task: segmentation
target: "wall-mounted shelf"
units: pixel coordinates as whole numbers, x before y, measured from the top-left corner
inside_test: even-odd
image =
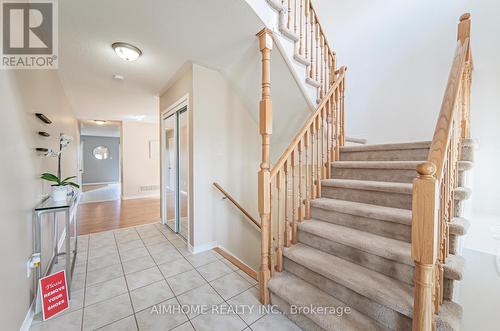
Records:
[[[36,148],[37,153],[38,152],[42,152],[47,153],[49,150],[46,148]]]
[[[49,133],[41,131],[40,131],[37,133],[41,136],[45,137],[49,137],[50,135]]]
[[[51,124],[53,122],[50,119],[43,114],[41,113],[36,113],[35,115],[42,121],[47,124]]]

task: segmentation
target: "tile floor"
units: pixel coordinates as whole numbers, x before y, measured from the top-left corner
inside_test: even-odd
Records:
[[[294,331],[300,329],[283,315],[259,312],[257,282],[214,251],[210,251],[194,255],[188,251],[185,242],[163,225],[156,223],[151,224],[81,236],[78,241],[78,252],[73,281],[73,294],[69,309],[53,319],[43,322],[40,315],[36,315],[30,330],[34,331],[47,330],[65,331],[82,330],[195,330],[199,331],[212,330]],[[64,263],[58,263],[55,268],[62,268]],[[195,307],[181,311],[180,307]],[[204,306],[207,310],[201,313],[200,308]]]

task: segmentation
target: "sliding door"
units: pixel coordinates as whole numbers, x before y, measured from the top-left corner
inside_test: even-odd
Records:
[[[189,156],[188,125],[187,108],[185,107],[170,113],[163,118],[163,136],[165,149],[163,155],[164,172],[163,199],[163,211],[164,215],[163,220],[172,230],[187,239],[189,226],[188,203],[189,178],[188,165]]]

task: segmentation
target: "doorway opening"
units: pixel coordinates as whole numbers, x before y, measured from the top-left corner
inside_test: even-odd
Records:
[[[187,99],[162,113],[161,133],[163,186],[162,193],[162,223],[168,226],[176,233],[180,234],[184,239],[188,240],[189,226],[189,149],[188,126],[189,121],[188,114]]]
[[[82,120],[80,123],[80,149],[79,168],[82,180],[82,195],[80,203],[84,203],[108,201],[120,200],[121,196],[121,123],[117,121],[100,121]]]

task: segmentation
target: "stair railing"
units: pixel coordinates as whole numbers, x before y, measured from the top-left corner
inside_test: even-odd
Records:
[[[336,57],[335,53],[329,44],[318,16],[312,4],[311,0],[281,0],[282,7],[286,9],[282,16],[282,25],[295,40],[295,58],[308,66],[308,76],[309,80],[319,87],[319,99],[321,100],[330,89],[334,79],[336,64]],[[271,0],[275,2],[280,0]]]
[[[466,13],[461,16],[458,26],[458,35],[456,49],[446,88],[427,161],[417,167],[418,176],[413,183],[412,228],[412,255],[415,264],[413,330],[435,330],[435,316],[438,312],[443,300],[444,263],[449,253],[449,224],[454,214],[454,191],[458,183],[458,161],[460,157],[462,140],[470,137],[470,103],[471,75],[473,68],[470,41],[470,14]]]
[[[310,201],[321,195],[321,180],[331,176],[331,163],[338,159],[340,148],[344,143],[344,111],[345,67],[332,71],[331,82],[319,105],[274,165],[271,168],[270,155],[270,139],[272,132],[272,111],[270,73],[270,54],[272,47],[272,31],[266,28],[258,33],[260,50],[262,57],[262,96],[259,107],[259,125],[262,142],[262,155],[258,180],[258,199],[261,230],[261,254],[259,272],[260,299],[263,304],[269,304],[268,282],[276,270],[281,273],[283,266],[283,246],[287,247],[297,242],[297,224],[310,217]]]

